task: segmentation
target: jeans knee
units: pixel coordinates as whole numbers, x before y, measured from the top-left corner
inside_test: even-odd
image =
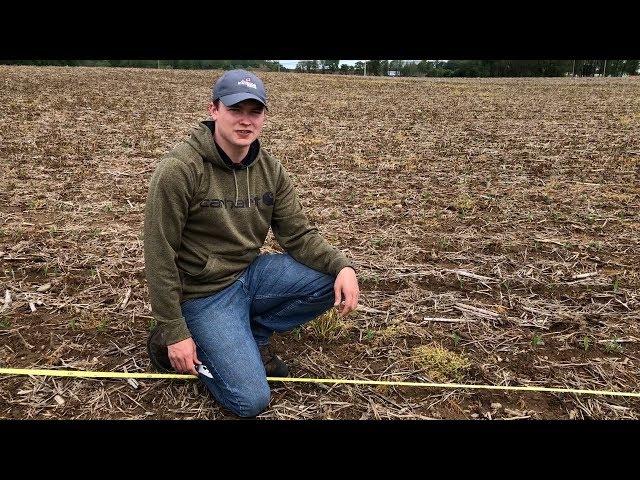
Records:
[[[335,277],[327,274],[324,274],[316,280],[314,290],[311,296],[314,298],[325,299],[330,297],[332,301],[334,297],[334,291]]]
[[[266,386],[247,392],[246,392],[239,397],[233,410],[235,414],[241,417],[255,417],[266,409],[270,402],[270,389],[267,384]]]

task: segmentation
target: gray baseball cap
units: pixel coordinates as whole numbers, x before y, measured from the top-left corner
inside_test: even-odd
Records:
[[[266,106],[267,101],[265,89],[262,80],[252,73],[241,69],[231,70],[226,72],[218,79],[213,87],[212,96],[213,101],[220,99],[225,106],[230,106],[247,99],[254,99]]]

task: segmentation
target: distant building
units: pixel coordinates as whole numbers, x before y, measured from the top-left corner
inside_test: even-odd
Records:
[[[400,76],[400,71],[394,70],[392,71],[388,71],[388,76]]]

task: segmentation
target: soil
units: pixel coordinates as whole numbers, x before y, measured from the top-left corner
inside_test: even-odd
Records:
[[[353,259],[358,270],[363,310],[335,321],[330,332],[313,322],[298,330],[274,336],[274,345],[294,376],[430,382],[428,375],[414,366],[412,349],[422,345],[440,345],[471,360],[463,383],[640,391],[639,279],[640,251],[640,82],[638,78],[461,79],[387,78],[262,72],[270,97],[269,117],[260,141],[290,172],[306,212],[328,241]],[[0,249],[0,367],[131,371],[150,371],[145,342],[152,320],[144,271],[142,244],[143,215],[149,178],[162,155],[181,140],[198,121],[205,120],[210,87],[220,71],[0,66]],[[259,418],[288,419],[584,419],[639,419],[640,399],[589,395],[273,382],[272,404]],[[0,375],[0,418],[233,418],[196,382],[173,380],[104,380]],[[270,234],[264,251],[280,249]],[[12,303],[2,306],[7,289]]]

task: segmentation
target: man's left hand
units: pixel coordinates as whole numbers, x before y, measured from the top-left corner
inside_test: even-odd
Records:
[[[351,267],[344,267],[337,275],[334,285],[335,300],[334,307],[338,307],[339,314],[344,317],[357,308],[359,297],[359,287],[355,272]]]

